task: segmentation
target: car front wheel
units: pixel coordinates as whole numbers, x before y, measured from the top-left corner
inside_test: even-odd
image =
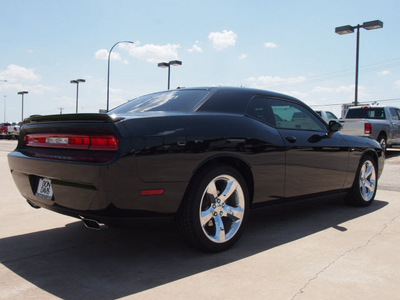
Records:
[[[203,169],[193,180],[186,195],[178,216],[178,223],[185,239],[193,246],[203,251],[216,252],[225,250],[232,246],[239,238],[244,229],[248,213],[249,199],[247,186],[241,174],[235,169],[227,165],[218,165],[208,169]]]
[[[358,169],[357,173],[352,189],[347,198],[348,203],[357,206],[366,206],[370,205],[373,201],[376,195],[378,179],[377,174],[377,166],[374,160],[369,156],[364,156],[361,160]]]

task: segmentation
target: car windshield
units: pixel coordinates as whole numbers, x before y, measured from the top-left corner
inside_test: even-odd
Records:
[[[207,95],[209,90],[202,89],[204,90],[198,89],[195,90],[191,89],[186,90],[182,89],[180,90],[166,91],[142,96],[132,100],[118,107],[111,111],[113,113],[120,114],[144,112],[156,111],[169,112],[190,112],[195,110],[195,109]]]
[[[374,107],[376,108],[368,107],[363,107],[361,108],[353,109],[349,109],[346,115],[346,118],[354,119],[356,118],[377,119],[385,119],[385,113],[383,108],[381,107]]]

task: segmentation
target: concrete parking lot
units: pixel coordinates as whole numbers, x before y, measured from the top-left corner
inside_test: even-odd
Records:
[[[400,164],[400,150],[389,151],[375,202],[368,208],[347,207],[341,199],[315,201],[284,206],[265,208],[253,211],[247,229],[238,244],[227,252],[216,254],[204,254],[187,247],[175,232],[172,219],[140,220],[103,231],[87,230],[80,221],[42,209],[36,210],[30,207],[19,194],[10,175],[7,162],[7,155],[16,145],[15,141],[0,140],[0,263],[0,299],[113,299],[117,298],[140,299],[372,299],[400,299],[400,188],[399,184]]]

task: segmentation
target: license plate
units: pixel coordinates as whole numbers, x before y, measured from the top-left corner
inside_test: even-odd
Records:
[[[36,196],[47,199],[48,200],[52,200],[53,195],[53,191],[52,187],[51,180],[47,178],[40,178],[39,181],[36,193]]]

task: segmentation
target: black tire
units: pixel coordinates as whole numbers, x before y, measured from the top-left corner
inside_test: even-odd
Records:
[[[378,142],[381,146],[384,152],[385,151],[387,150],[387,138],[384,134],[380,134],[377,139]]]
[[[353,186],[346,199],[348,204],[355,206],[359,206],[364,207],[371,205],[375,197],[377,189],[378,184],[377,165],[374,159],[369,155],[365,155],[360,161],[354,182]]]
[[[192,246],[203,251],[210,252],[218,252],[223,251],[229,248],[238,240],[244,229],[248,217],[249,203],[249,195],[247,185],[241,174],[234,168],[228,165],[219,164],[205,168],[195,175],[188,189],[178,214],[178,225],[184,239]]]

